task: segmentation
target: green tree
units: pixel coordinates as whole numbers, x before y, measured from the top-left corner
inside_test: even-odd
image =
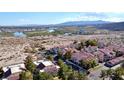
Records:
[[[105,79],[106,78],[117,80],[122,80],[123,78],[122,77],[124,74],[124,68],[120,67],[116,68],[118,69],[112,70],[114,69],[102,70],[101,73],[101,78]]]
[[[73,70],[72,67],[68,66],[60,59],[58,61],[58,66],[59,64],[60,68],[58,72],[58,77],[63,80],[82,80],[86,79],[86,75],[84,75],[84,74]]]
[[[93,68],[98,65],[96,61],[93,59],[89,60],[87,60],[83,61],[85,60],[80,60],[80,66],[81,66],[86,69],[89,70],[87,69]]]
[[[64,58],[70,60],[72,56],[72,52],[71,51],[67,51],[64,56]]]
[[[83,73],[76,71],[72,71],[72,73],[70,73],[69,77],[68,75],[68,80],[83,80],[87,79],[86,75]]]
[[[83,47],[84,49],[85,43],[86,42],[82,41],[81,42],[77,44],[76,48],[77,50],[81,50]]]
[[[87,78],[86,74],[84,73],[79,72],[78,76],[78,80],[86,80]]]
[[[101,78],[105,79],[106,78],[112,79],[112,78],[114,71],[115,70],[109,69],[107,70],[102,70],[101,73]]]
[[[90,62],[91,66],[91,68],[93,68],[97,66],[98,65],[95,60],[91,60]]]
[[[80,43],[79,43],[77,47],[75,48],[80,51],[83,47],[82,47]]]
[[[122,77],[124,74],[124,68],[120,67],[119,66],[116,70],[115,68],[115,71],[113,75],[113,79],[116,80],[122,80],[123,78]]]
[[[57,54],[58,58],[58,59],[62,59],[62,57],[63,55],[61,50],[59,49]]]
[[[42,72],[40,72],[38,76],[38,79],[41,80],[52,80],[53,78],[53,76],[52,75],[45,72],[40,73]]]
[[[88,48],[89,44],[91,46],[97,46],[98,44],[97,40],[93,39],[95,40],[87,40],[85,43],[85,44]]]
[[[47,58],[48,60],[53,61],[54,61],[54,59],[52,55],[48,55]]]
[[[78,72],[76,71],[71,71],[73,72],[69,74],[68,79],[69,80],[78,80]]]
[[[109,69],[106,71],[107,77],[111,78],[114,72],[114,71],[115,70]]]
[[[62,68],[61,66],[58,72],[58,75],[60,79],[67,80],[68,78],[68,67],[64,65]]]
[[[85,61],[81,60],[80,61],[80,66],[81,66],[86,69],[88,69],[87,63]]]
[[[50,74],[45,72],[41,72],[37,69],[36,69],[33,74],[33,79],[36,80],[52,80],[54,78],[53,75]]]
[[[0,68],[0,78],[2,78],[4,74],[3,68],[1,66]]]
[[[35,69],[33,73],[33,80],[39,80],[39,75],[40,71],[37,69]]]
[[[58,60],[57,64],[58,64],[61,68],[63,64],[64,66],[63,62],[64,64],[63,60],[59,59]]]
[[[33,73],[33,72],[36,68],[36,65],[34,64],[31,56],[27,56],[25,61],[25,65],[26,69]]]
[[[107,74],[106,70],[101,70],[101,73],[100,78],[102,78],[104,80],[106,78]]]
[[[60,66],[60,68],[58,72],[58,75],[60,79],[67,80],[69,76],[72,72],[72,69],[70,68],[65,64],[61,62],[59,66]]]
[[[31,72],[27,70],[27,71],[22,72],[19,77],[20,80],[32,80],[33,78],[33,76]]]

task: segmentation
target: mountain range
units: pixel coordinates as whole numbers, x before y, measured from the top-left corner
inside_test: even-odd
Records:
[[[71,21],[58,24],[56,25],[63,26],[72,26],[85,25],[93,25],[102,24],[111,23],[107,21],[97,20],[99,21]]]
[[[35,25],[30,24],[21,26],[0,26],[0,28],[13,28],[11,27],[16,28],[49,28],[60,27],[64,27],[68,26],[66,27],[71,26],[83,27],[88,26],[93,26],[99,29],[105,29],[113,31],[124,31],[124,22],[112,22],[99,20],[97,21],[72,21],[56,24],[45,25],[41,25],[33,24]]]
[[[113,31],[124,31],[124,22],[113,22],[115,23],[101,24],[103,25],[100,24],[96,26],[96,28],[103,29],[107,29]]]
[[[124,22],[112,22],[99,20],[97,21],[74,21],[66,22],[59,24],[56,25],[61,26],[93,26],[99,29],[106,29],[112,31],[124,31]]]

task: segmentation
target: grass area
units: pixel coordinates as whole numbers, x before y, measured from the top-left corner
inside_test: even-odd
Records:
[[[97,70],[103,66],[99,65],[93,68],[89,69],[89,71],[92,71]]]
[[[59,31],[50,32],[46,31],[32,31],[28,32],[24,32],[24,35],[25,33],[27,37],[40,36],[52,35],[57,36],[55,35],[65,34],[63,32]]]
[[[48,35],[49,35],[49,32],[45,31],[31,31],[29,32],[25,32],[23,33],[27,35],[26,36],[30,37],[35,36]]]
[[[62,31],[56,31],[52,32],[44,31],[29,31],[27,32],[23,32],[27,37],[40,36],[47,36],[51,35],[55,36],[64,34],[64,32]],[[15,36],[14,35],[13,33],[15,32],[0,32],[0,36],[5,37]]]
[[[0,36],[4,37],[8,37],[13,36],[13,33],[11,32],[0,32]]]

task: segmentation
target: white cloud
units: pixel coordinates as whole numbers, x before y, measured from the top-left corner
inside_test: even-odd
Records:
[[[112,18],[103,19],[106,21],[115,22],[119,22],[124,21],[124,19],[122,18],[114,17],[110,17]]]
[[[21,23],[26,22],[31,22],[29,21],[31,20],[22,18],[18,20],[20,21],[18,22],[23,22]]]
[[[101,18],[93,16],[79,16],[75,17],[69,17],[62,19],[64,22],[69,21],[90,21],[99,20],[103,20]]]
[[[124,16],[123,15],[124,13],[120,14],[121,13],[94,13],[96,12],[92,13],[94,12],[90,13],[91,12],[87,13],[82,13],[74,17],[67,17],[62,19],[64,22],[69,21],[95,21],[100,20],[114,22],[119,22],[124,21]]]

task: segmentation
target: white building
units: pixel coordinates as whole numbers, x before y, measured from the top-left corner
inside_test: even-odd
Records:
[[[57,72],[60,67],[52,63],[52,61],[38,60],[40,61],[35,61],[34,64],[38,67],[36,68],[40,69],[40,72],[45,72],[52,73]]]
[[[24,64],[16,64],[16,65],[6,66],[6,67],[3,67],[3,71],[4,71],[4,77],[5,77],[4,79],[7,79],[8,77],[11,77],[12,75],[16,75],[16,76],[19,75],[19,73],[21,73],[23,70],[25,70],[25,65]],[[18,74],[16,75],[16,74]]]

